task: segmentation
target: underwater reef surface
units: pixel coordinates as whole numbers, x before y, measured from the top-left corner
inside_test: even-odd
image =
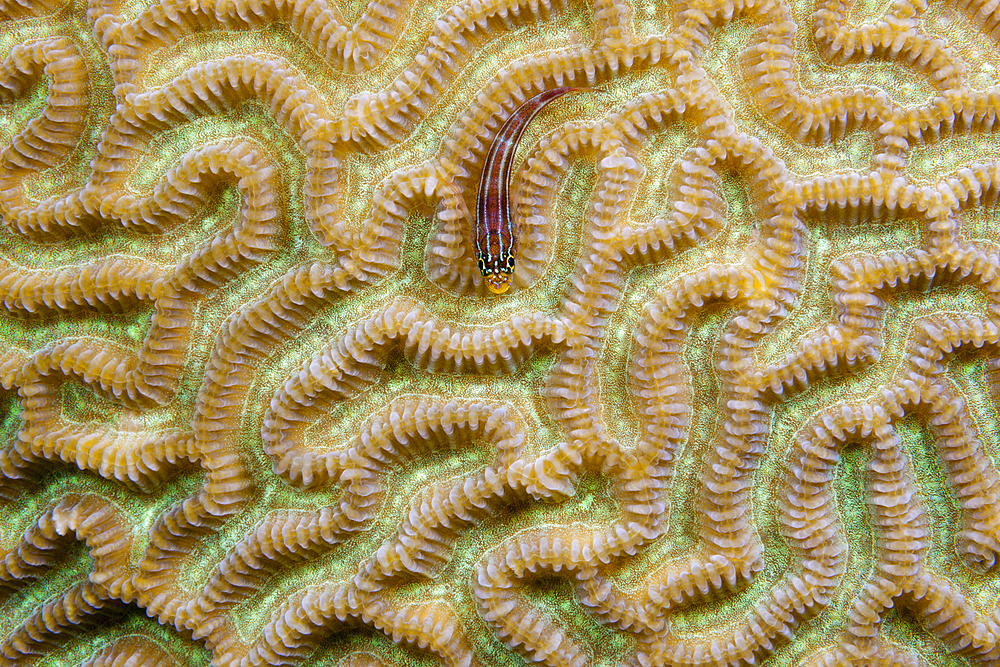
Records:
[[[345,0],[0,0],[0,666],[93,667],[526,665],[1000,665],[1000,474],[1000,219],[999,215],[1000,2],[817,0],[550,1],[546,0]],[[520,243],[511,290],[491,295],[477,265],[473,224],[484,157],[503,123],[529,97],[558,86],[594,87],[551,103],[529,126],[514,157],[510,190]]]

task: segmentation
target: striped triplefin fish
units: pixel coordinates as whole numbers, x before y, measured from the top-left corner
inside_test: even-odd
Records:
[[[487,153],[478,193],[475,226],[475,241],[479,267],[491,292],[498,294],[506,292],[510,286],[517,252],[517,232],[509,196],[510,174],[517,146],[528,124],[548,103],[565,94],[587,89],[575,87],[557,87],[543,92],[527,101],[513,112],[497,133]]]

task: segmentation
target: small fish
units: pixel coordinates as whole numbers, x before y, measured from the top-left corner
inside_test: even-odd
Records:
[[[509,199],[510,172],[518,144],[528,124],[548,103],[565,94],[587,89],[575,87],[558,87],[543,92],[527,101],[513,112],[498,132],[487,153],[478,193],[475,229],[475,239],[479,268],[491,292],[501,294],[507,291],[511,284],[517,250],[517,234]]]

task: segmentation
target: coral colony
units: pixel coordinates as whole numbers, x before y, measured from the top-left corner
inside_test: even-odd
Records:
[[[377,0],[0,0],[0,582],[0,667],[496,666],[1000,666],[1000,474],[1000,163],[1000,7],[994,2],[736,0],[446,1]]]

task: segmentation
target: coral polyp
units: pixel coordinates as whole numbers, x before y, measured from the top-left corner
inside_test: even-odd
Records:
[[[20,0],[0,4],[0,582],[0,666],[508,665],[797,666],[1000,664],[1000,360],[1000,168],[996,130],[1000,91],[997,3],[856,2],[575,0],[345,3],[273,0]],[[598,88],[605,93],[567,96],[538,116],[511,147],[508,242],[518,253],[503,294],[493,294],[479,264],[477,192],[503,124],[543,91]]]

